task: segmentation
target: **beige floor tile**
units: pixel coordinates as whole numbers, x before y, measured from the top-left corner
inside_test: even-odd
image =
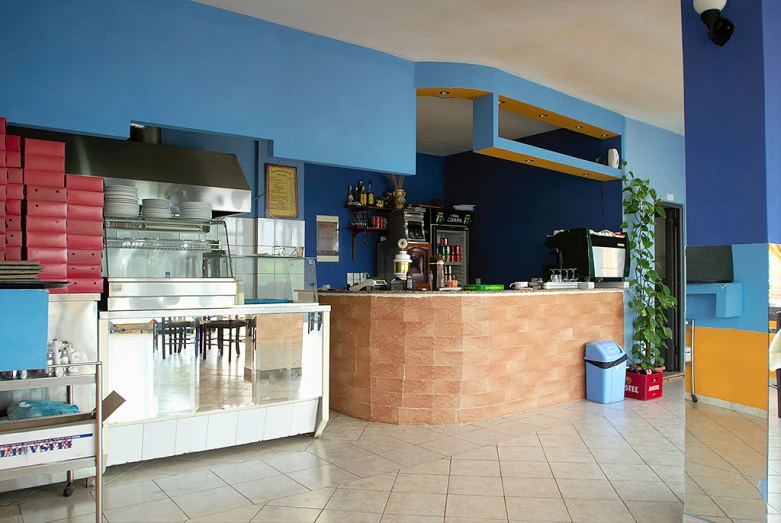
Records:
[[[490,445],[470,451],[452,456],[452,459],[483,460],[499,460],[496,445]]]
[[[299,452],[290,454],[263,459],[264,462],[280,472],[287,473],[326,465],[330,463],[308,452]]]
[[[360,477],[364,478],[381,474],[393,471],[398,471],[403,465],[378,455],[373,456],[352,461],[346,461],[338,463],[340,467]]]
[[[331,510],[324,510],[320,515],[316,521],[318,523],[378,523],[382,515],[377,513],[357,512],[337,511]]]
[[[454,437],[446,437],[439,439],[419,444],[419,446],[446,456],[451,456],[479,448],[485,445],[480,445],[461,439]]]
[[[499,462],[495,461],[471,460],[453,460],[451,463],[451,467],[450,472],[451,476],[477,476],[500,477],[500,471]]]
[[[481,446],[494,445],[499,442],[511,439],[519,434],[512,432],[510,434],[499,432],[489,429],[481,429],[469,432],[457,436],[458,438]]]
[[[451,460],[447,458],[411,467],[408,467],[400,469],[399,474],[418,474],[441,475],[450,475],[450,468]]]
[[[541,447],[541,442],[536,434],[526,434],[507,440],[497,443],[497,447],[508,446],[531,447]]]
[[[627,501],[626,505],[638,523],[677,523],[681,521],[684,508],[683,503],[679,502],[657,502]]]
[[[325,508],[328,510],[349,511],[356,512],[362,511],[374,513],[383,513],[390,494],[389,492],[346,489],[337,489],[332,496]]]
[[[550,467],[552,471],[553,475],[556,479],[588,479],[603,480],[607,479],[602,470],[596,463],[550,463]]]
[[[267,505],[252,519],[252,523],[314,523],[322,511],[320,509],[300,508],[276,506]]]
[[[759,495],[758,489],[751,483],[741,476],[721,477],[716,476],[710,477],[702,476],[695,479],[696,484],[708,495],[712,497],[733,497],[752,498],[757,499]]]
[[[340,485],[339,488],[346,488],[360,490],[372,490],[390,492],[394,485],[397,478],[397,472],[392,472],[388,473],[348,482]]]
[[[279,471],[261,461],[251,461],[253,462],[238,463],[211,468],[211,471],[228,484],[233,484],[266,478],[279,475]]]
[[[586,446],[583,440],[580,436],[576,436],[565,434],[546,434],[540,433],[538,436],[543,447],[548,448],[552,447],[585,448]]]
[[[552,479],[505,478],[503,478],[504,492],[506,496],[519,497],[542,498],[561,498],[561,494],[558,488],[556,481]]]
[[[190,518],[195,518],[207,515],[234,509],[251,504],[249,500],[229,486],[184,495],[171,498],[182,511]]]
[[[632,450],[628,442],[623,438],[619,436],[607,437],[588,435],[583,435],[582,439],[588,448],[595,449],[629,450]]]
[[[662,481],[610,481],[621,499],[625,501],[647,501],[676,502],[680,501],[673,493]]]
[[[660,481],[660,479],[652,469],[648,465],[642,464],[636,464],[632,465],[628,464],[600,464],[601,468],[609,480],[614,481]]]
[[[76,516],[59,520],[55,520],[49,523],[95,523],[96,519],[94,513],[80,516]],[[21,516],[18,516],[18,519],[14,518],[0,518],[0,523],[23,523]],[[104,515],[102,518],[102,523],[108,523],[108,521]]]
[[[331,497],[335,490],[334,488],[325,488],[313,491],[277,499],[267,502],[271,506],[279,506],[299,508],[323,509]]]
[[[429,494],[398,492],[392,492],[385,508],[385,513],[396,514],[432,516],[444,516],[446,499],[450,499],[448,496],[440,494]]]
[[[193,472],[187,472],[173,476],[156,479],[155,482],[169,497],[173,497],[190,493],[226,486],[226,483],[211,471],[207,469]]]
[[[543,429],[568,424],[570,423],[568,421],[548,416],[542,415],[533,415],[523,418],[523,423],[539,427]]]
[[[440,475],[408,474],[399,474],[392,489],[393,491],[419,493],[448,494],[448,488],[449,480],[448,476]]]
[[[431,516],[401,515],[399,514],[384,514],[381,519],[381,523],[443,523],[444,519],[443,517]]]
[[[379,454],[384,458],[389,459],[406,467],[413,466],[437,460],[442,459],[443,455],[439,453],[416,446],[410,446],[386,452]]]
[[[533,521],[556,522],[567,523],[571,521],[566,507],[564,501],[560,499],[542,498],[532,498],[526,497],[522,498],[508,497],[506,499],[507,512],[511,521]]]
[[[734,520],[739,519],[756,520],[764,518],[766,513],[767,508],[763,500],[758,495],[756,499],[724,497],[713,497],[713,500],[726,515],[728,517]]]
[[[501,475],[505,478],[538,478],[545,479],[553,477],[550,465],[546,462],[532,462],[510,461],[502,461],[500,464]]]
[[[548,461],[551,462],[576,463],[595,463],[595,460],[590,451],[584,446],[574,446],[570,447],[562,446],[546,447],[543,442],[543,448]]]
[[[606,500],[619,499],[617,494],[609,481],[593,480],[561,479],[556,480],[563,499],[577,499]]]
[[[427,428],[430,430],[435,431],[447,436],[455,436],[479,429],[476,425],[445,425],[443,426],[432,426]]]
[[[521,421],[512,421],[500,424],[490,427],[490,430],[505,434],[513,438],[521,435],[537,433],[540,429],[540,427],[528,424]]]
[[[57,496],[42,498],[27,497],[19,507],[25,522],[38,523],[44,523],[49,521],[95,513],[95,505],[94,500],[89,492],[82,490],[78,490],[73,493],[72,497],[68,498],[62,497],[61,493]]]
[[[724,513],[714,501],[709,496],[703,495],[698,495],[686,493],[685,505],[687,513],[699,516],[706,516],[727,517]]]
[[[108,510],[167,498],[165,491],[164,493],[152,479],[147,481],[111,487],[104,488],[103,493],[103,504],[104,510]]]
[[[343,483],[361,479],[360,477],[335,465],[325,465],[327,466],[313,468],[295,472],[288,474],[289,477],[311,490],[315,490],[327,487],[336,486]]]
[[[596,449],[592,449],[592,453],[594,457],[599,464],[622,464],[627,465],[644,464],[642,458],[633,450]]]
[[[278,498],[290,496],[308,491],[308,488],[290,478],[283,475],[235,484],[234,487],[238,492],[255,504],[262,503]]]
[[[495,477],[451,476],[447,489],[447,494],[485,496],[504,496],[502,478]]]
[[[174,502],[169,499],[155,501],[111,510],[104,511],[104,514],[111,523],[163,523],[180,522],[188,519],[184,512],[181,511]]]
[[[308,448],[307,451],[329,462],[336,464],[348,461],[352,461],[363,458],[368,458],[377,455],[369,451],[348,442],[343,442],[339,444],[323,447],[321,446]]]
[[[353,444],[371,452],[379,454],[411,446],[409,442],[396,438],[390,435],[382,434],[365,433]]]
[[[285,438],[277,440],[273,440],[265,444],[262,448],[251,455],[247,460],[254,460],[266,458],[297,452],[305,451],[315,441],[311,438]]]
[[[507,512],[505,504],[505,498],[501,497],[490,497],[466,495],[448,495],[447,500],[446,517],[496,519],[501,520],[505,520],[507,516]]]
[[[670,465],[663,465],[653,464],[649,465],[659,478],[666,482],[683,482],[685,470],[682,461],[680,464]]]
[[[440,432],[423,428],[407,428],[407,429],[394,435],[393,437],[412,444],[418,445],[445,438],[446,436]]]
[[[580,523],[627,523],[633,521],[633,517],[622,501],[618,501],[587,499],[565,499],[566,506],[573,521]]]
[[[548,462],[542,447],[518,447],[514,446],[510,447],[499,446],[498,449],[499,457],[501,461],[512,461],[535,462]]]

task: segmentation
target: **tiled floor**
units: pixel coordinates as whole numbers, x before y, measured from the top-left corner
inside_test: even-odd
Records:
[[[734,522],[766,522],[766,511],[776,514],[776,509],[766,507],[759,490],[760,481],[767,477],[766,459],[768,435],[767,418],[748,415],[710,405],[686,401],[686,513],[701,519],[690,518],[691,521],[710,521],[715,523]]]
[[[426,427],[402,427],[362,421],[335,414],[322,438],[297,437],[109,468],[106,479],[104,516],[109,523],[162,521],[237,522],[418,522],[422,523],[512,521],[626,523],[631,522],[680,523],[684,496],[684,411],[682,380],[667,382],[664,398],[648,402],[629,400],[608,406],[582,401],[470,425]],[[62,498],[60,486],[0,494],[0,522],[95,521],[91,494],[80,487],[71,499]]]
[[[778,417],[778,402],[775,388],[770,388],[769,395],[768,442],[768,523],[781,523],[781,480],[781,418]]]
[[[112,418],[112,422],[123,422],[203,411],[217,410],[253,404],[253,397],[257,403],[275,402],[299,398],[301,382],[300,369],[280,369],[276,371],[259,374],[254,392],[252,380],[244,377],[245,345],[240,344],[241,356],[233,355],[229,363],[226,350],[221,357],[216,349],[208,350],[206,360],[195,358],[192,343],[180,353],[168,354],[164,360],[160,351],[153,353],[151,333],[114,333],[111,338],[109,380],[112,387],[128,401]],[[147,379],[146,383],[139,383],[139,379]]]

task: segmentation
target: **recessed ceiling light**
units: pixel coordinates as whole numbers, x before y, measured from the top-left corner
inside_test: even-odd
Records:
[[[449,95],[450,95],[450,91],[443,90],[442,92],[441,90],[439,94],[444,96]]]
[[[526,159],[525,162],[528,163],[532,163],[535,161],[532,159]]]
[[[589,173],[584,173],[584,176],[588,177],[592,175]]]
[[[602,134],[601,137],[605,138],[609,136],[608,134]]]
[[[499,102],[499,104],[503,104],[506,102],[503,100],[499,100],[498,104]]]
[[[540,113],[539,116],[540,117],[545,118],[543,117],[548,117],[548,114],[544,113]]]
[[[581,125],[577,125],[576,124],[575,129],[581,129],[585,126]]]

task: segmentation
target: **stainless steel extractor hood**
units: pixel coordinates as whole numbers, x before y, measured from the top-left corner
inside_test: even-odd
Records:
[[[182,201],[204,201],[211,204],[215,216],[250,212],[252,197],[248,182],[235,155],[154,144],[159,138],[159,128],[137,126],[132,135],[141,134],[144,142],[132,140],[120,140],[46,131],[19,127],[8,127],[8,133],[30,138],[60,141],[66,143],[66,173],[105,177],[107,184],[123,184],[138,186],[140,198],[168,198],[175,207]]]

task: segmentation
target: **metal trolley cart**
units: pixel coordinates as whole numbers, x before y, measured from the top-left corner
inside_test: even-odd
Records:
[[[74,480],[73,470],[95,467],[95,488],[96,522],[101,523],[102,519],[103,441],[102,368],[99,362],[49,366],[55,369],[80,368],[86,372],[89,367],[94,367],[94,374],[78,374],[26,379],[0,380],[0,392],[55,387],[67,387],[69,402],[72,402],[72,387],[78,385],[94,385],[96,394],[95,409],[90,413],[82,413],[0,422],[0,477],[9,480],[64,472],[68,472],[68,483],[64,492],[65,497],[72,495]]]

